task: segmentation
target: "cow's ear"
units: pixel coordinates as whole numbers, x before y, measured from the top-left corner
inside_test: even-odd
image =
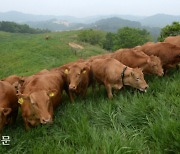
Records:
[[[55,89],[48,91],[48,96],[51,98],[57,95],[58,91]]]
[[[69,69],[67,67],[64,71],[65,74],[69,74]]]
[[[84,67],[81,71],[82,74],[86,74],[88,69],[88,67]]]
[[[3,108],[3,110],[2,111],[5,116],[9,115],[11,113],[12,109],[10,108]]]
[[[25,100],[30,99],[28,95],[20,94],[16,94],[18,97],[18,102],[21,106],[23,104]]]
[[[87,72],[86,69],[82,70],[83,75],[84,74],[88,73]]]

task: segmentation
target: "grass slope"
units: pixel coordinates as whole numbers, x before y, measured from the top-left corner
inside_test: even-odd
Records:
[[[113,100],[108,100],[104,88],[94,93],[89,89],[87,97],[84,101],[76,97],[76,103],[72,104],[65,94],[62,105],[55,111],[55,116],[53,125],[39,126],[27,132],[24,129],[23,120],[19,114],[16,125],[12,127],[6,127],[2,135],[9,135],[11,138],[10,146],[4,146],[0,145],[0,153],[33,153],[37,154],[46,153],[100,153],[104,154],[119,153],[178,153],[180,149],[180,117],[179,113],[180,109],[180,71],[172,70],[169,75],[162,78],[156,77],[145,77],[150,87],[147,93],[141,93],[131,88],[127,87],[123,88],[120,92],[116,93]],[[0,65],[0,78],[13,74],[24,75],[30,75],[44,68],[51,68],[79,58],[79,56],[85,57],[107,52],[100,48],[84,44],[85,49],[75,57],[68,45],[69,42],[76,41],[77,32],[73,32],[50,33],[51,39],[47,41],[43,38],[46,34],[33,35],[19,34],[13,34],[0,32],[0,54],[1,58]]]

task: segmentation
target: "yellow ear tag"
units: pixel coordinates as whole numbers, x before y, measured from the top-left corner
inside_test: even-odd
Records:
[[[19,98],[18,101],[18,103],[22,105],[24,102],[23,98]]]
[[[65,69],[64,73],[67,74],[69,73],[68,69]]]
[[[55,94],[52,92],[49,94],[49,97],[54,97]]]
[[[83,73],[84,75],[86,72],[86,70],[84,70]]]

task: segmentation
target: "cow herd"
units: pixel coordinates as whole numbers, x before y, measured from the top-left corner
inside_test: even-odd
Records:
[[[81,97],[85,97],[89,86],[92,86],[94,92],[96,89],[96,85],[104,85],[106,89],[108,98],[112,100],[113,96],[112,89],[120,90],[124,86],[130,86],[144,92],[149,88],[144,78],[144,74],[152,74],[162,76],[171,68],[179,64],[180,60],[180,36],[167,38],[164,42],[153,43],[149,42],[141,46],[129,49],[121,49],[114,52],[97,56],[93,56],[85,60],[81,59],[50,70],[45,69],[31,76],[23,77],[12,75],[0,81],[0,132],[1,132],[5,124],[10,124],[14,123],[18,114],[18,110],[20,107],[23,120],[24,120],[25,128],[27,130],[34,126],[41,124],[53,123],[53,115],[54,109],[58,107],[61,102],[63,91],[66,92],[72,102],[74,102],[75,97],[79,96]]]

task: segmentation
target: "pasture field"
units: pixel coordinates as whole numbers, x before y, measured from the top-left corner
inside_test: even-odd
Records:
[[[104,87],[94,93],[90,87],[86,99],[82,100],[77,97],[73,105],[64,93],[62,105],[55,111],[54,121],[53,125],[39,126],[26,132],[24,128],[24,124],[20,112],[16,123],[13,127],[4,127],[3,136],[10,136],[11,141],[9,146],[0,145],[0,154],[10,153],[14,154],[18,153],[48,154],[65,153],[69,154],[74,153],[87,154],[111,154],[116,153],[120,154],[127,153],[147,153],[151,154],[170,153],[180,153],[180,70],[175,69],[170,71],[168,75],[164,77],[148,76],[145,77],[150,87],[146,93],[142,93],[129,87],[125,87],[119,92],[114,94],[113,100],[108,100]],[[93,46],[86,44],[77,41],[77,35],[80,31],[71,31],[67,32],[61,32],[45,34],[16,34],[0,32],[0,78],[8,76],[12,74],[23,75],[30,75],[39,71],[45,68],[52,68],[80,58],[84,58],[102,53],[106,53],[106,51],[97,46]],[[67,43],[74,41],[85,47],[75,55]],[[47,35],[51,37],[48,41],[43,38]]]

